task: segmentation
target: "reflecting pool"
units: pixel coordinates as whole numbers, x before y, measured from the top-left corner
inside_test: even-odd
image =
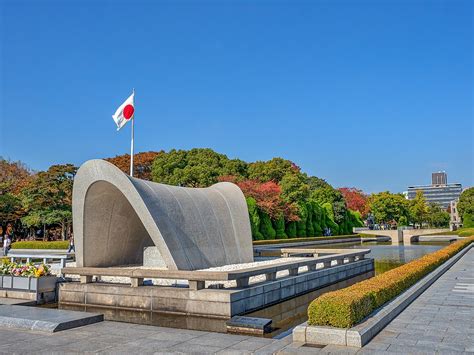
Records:
[[[438,250],[448,245],[450,242],[428,242],[414,243],[410,245],[393,245],[389,242],[372,242],[362,243],[358,242],[356,243],[345,243],[322,245],[317,245],[311,246],[312,248],[327,249],[335,248],[348,249],[355,249],[362,248],[371,250],[371,253],[366,256],[375,260],[376,275],[382,273],[406,263]]]

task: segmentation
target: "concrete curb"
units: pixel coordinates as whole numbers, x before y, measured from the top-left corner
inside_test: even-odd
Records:
[[[463,256],[474,246],[473,242],[471,244],[423,278],[389,303],[375,311],[364,321],[354,327],[347,329],[331,327],[315,326],[309,326],[307,322],[300,325],[293,330],[293,341],[309,344],[328,345],[338,345],[356,347],[360,348],[366,344],[408,306]]]

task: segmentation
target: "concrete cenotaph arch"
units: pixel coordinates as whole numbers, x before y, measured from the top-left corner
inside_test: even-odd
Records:
[[[90,160],[83,164],[78,171],[74,181],[73,192],[73,221],[76,249],[77,267],[105,267],[143,263],[143,249],[148,246],[156,246],[159,252],[157,257],[162,265],[171,270],[193,270],[230,264],[253,262],[252,240],[248,212],[245,198],[239,187],[231,183],[218,183],[207,188],[191,188],[172,186],[139,179],[128,176],[112,164],[103,160]]]

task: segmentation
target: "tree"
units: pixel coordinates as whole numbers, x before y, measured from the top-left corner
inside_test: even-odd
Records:
[[[306,178],[303,174],[297,173],[286,173],[280,181],[280,185],[282,189],[282,198],[290,203],[296,203],[301,201],[305,201],[309,196],[309,187],[306,183]]]
[[[172,150],[167,153],[161,153],[154,160],[152,168],[152,175],[153,181],[173,185],[193,187],[207,187],[218,182],[220,176],[230,175],[242,178],[246,178],[247,163],[237,159],[230,160],[225,155],[217,153],[210,149],[195,148],[188,151],[182,150]]]
[[[246,199],[248,208],[250,223],[252,235],[254,240],[263,240],[264,238],[260,231],[260,218],[257,205],[255,199],[251,197],[247,197]]]
[[[288,237],[285,232],[285,221],[283,216],[281,216],[281,217],[274,221],[274,228],[276,232],[276,238],[279,239],[284,239],[288,238]]]
[[[374,217],[377,223],[388,223],[392,221],[399,221],[403,217],[407,218],[408,214],[408,205],[407,201],[403,195],[399,194],[392,194],[387,191],[371,195],[369,199],[369,204],[370,210]]]
[[[152,166],[154,160],[159,154],[163,154],[163,151],[160,152],[151,151],[145,152],[138,153],[134,155],[134,177],[146,180],[151,180],[151,176]],[[130,154],[125,154],[111,158],[106,158],[105,160],[113,164],[125,173],[128,174],[130,173]]]
[[[414,223],[418,223],[421,229],[423,222],[427,221],[428,206],[427,205],[426,200],[422,191],[417,191],[415,198],[409,202],[409,210],[411,218]]]
[[[312,176],[308,177],[306,182],[308,185],[310,189],[310,191],[314,191],[319,189],[322,188],[332,188],[332,186],[323,179],[319,178],[315,176]]]
[[[362,216],[366,216],[368,212],[368,196],[361,190],[354,188],[343,187],[338,189],[342,194],[346,202],[347,208],[354,211],[359,211]]]
[[[268,240],[275,239],[276,235],[276,232],[272,225],[271,219],[270,218],[266,213],[262,212],[259,213],[260,219],[260,231],[264,238]]]
[[[281,188],[277,183],[270,181],[264,183],[254,180],[244,180],[238,181],[234,176],[224,176],[219,178],[219,181],[226,181],[236,183],[246,197],[251,197],[255,200],[258,207],[261,211],[266,213],[272,220],[276,220],[283,216],[285,220],[290,221],[298,220],[297,209],[297,205],[289,203],[283,200],[281,194]]]
[[[466,212],[463,216],[463,228],[474,228],[474,215],[470,214]]]
[[[474,186],[463,191],[460,196],[457,206],[458,211],[463,220],[463,226],[466,227],[472,223],[470,221],[474,220]]]
[[[23,190],[21,196],[23,207],[27,214],[22,218],[22,222],[26,225],[30,227],[43,225],[44,230],[46,225],[57,224],[61,224],[61,235],[64,240],[66,226],[70,223],[72,216],[71,212],[73,179],[78,169],[73,164],[67,164],[63,165],[53,165],[45,172],[41,172],[35,175],[28,185]]]
[[[0,219],[2,230],[2,232],[6,231],[6,228],[9,223],[13,224],[20,218],[24,215],[24,210],[23,212],[21,201],[18,197],[11,193],[7,193],[3,194],[0,194]]]
[[[328,203],[332,206],[333,212],[333,221],[338,224],[343,222],[347,210],[346,203],[343,196],[341,192],[333,188],[329,185],[327,185],[312,191],[311,190],[310,197],[321,205]]]
[[[272,159],[268,161],[259,161],[249,164],[248,169],[248,175],[249,179],[257,180],[261,182],[273,181],[278,183],[282,180],[285,175],[289,173],[291,174],[296,172],[299,173],[300,171],[299,167],[292,162],[278,157]]]
[[[438,204],[432,203],[428,204],[426,220],[431,227],[437,227],[435,228],[444,227],[448,227],[449,225],[450,218],[450,214],[441,208]]]
[[[10,193],[14,195],[18,195],[23,188],[27,185],[30,180],[31,176],[31,171],[26,165],[19,161],[15,162],[12,162],[0,157],[0,195]]]

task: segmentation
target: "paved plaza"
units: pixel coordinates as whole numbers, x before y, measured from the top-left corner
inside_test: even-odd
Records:
[[[401,353],[405,354],[434,353],[474,353],[474,249],[473,248],[370,342],[362,349],[333,346],[327,346],[323,348],[305,346],[291,341],[291,336],[280,339],[271,339],[149,326],[106,321],[82,327],[50,334],[12,329],[0,329],[0,352],[9,354],[32,353],[72,353],[76,352],[121,353],[186,353],[259,354],[360,353]]]

